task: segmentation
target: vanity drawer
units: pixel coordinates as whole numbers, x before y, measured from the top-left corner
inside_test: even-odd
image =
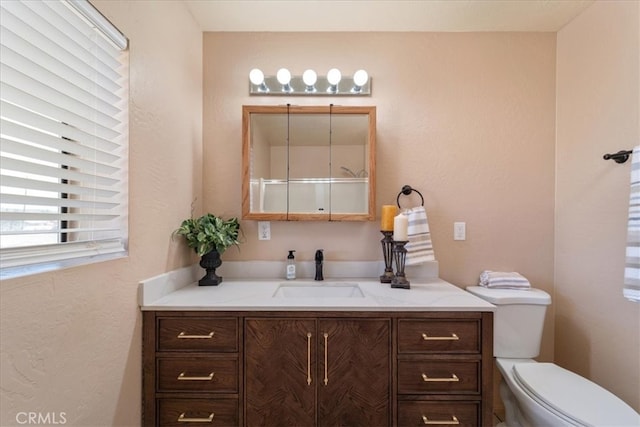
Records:
[[[158,383],[158,391],[189,391],[223,393],[238,393],[238,360],[234,358],[159,358],[157,363],[158,369],[157,375]]]
[[[158,399],[158,415],[159,425],[164,427],[171,426],[199,425],[220,426],[239,426],[238,405],[238,399]]]
[[[481,361],[457,361],[453,362],[449,360],[398,360],[398,394],[405,394],[477,394],[481,393],[480,375]]]
[[[481,347],[479,327],[481,322],[475,320],[406,320],[400,319],[398,323],[398,353],[479,353]]]
[[[158,318],[158,351],[183,351],[188,350],[214,352],[238,352],[238,321],[234,318]]]
[[[436,402],[426,401],[400,401],[398,404],[398,426],[406,427],[431,425],[438,426],[450,425],[476,427],[482,424],[480,417],[480,408],[479,403],[475,402],[453,401],[440,401]]]

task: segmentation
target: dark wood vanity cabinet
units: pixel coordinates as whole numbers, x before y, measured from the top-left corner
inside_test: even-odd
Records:
[[[241,425],[240,410],[242,367],[241,346],[242,328],[238,317],[233,315],[215,316],[208,313],[178,312],[167,313],[157,312],[143,312],[143,426],[182,426],[194,423],[198,425],[233,426]]]
[[[357,426],[492,425],[492,312],[462,312],[179,312],[145,311],[143,319],[143,426],[198,425],[225,426]]]
[[[335,319],[327,318],[305,319],[271,318],[250,318],[245,320],[245,422],[247,426],[269,426],[274,425],[307,426],[365,425],[372,426],[386,426],[391,424],[391,319]]]
[[[440,315],[429,313],[421,317],[404,317],[397,320],[397,421],[399,426],[451,425],[462,426],[492,426],[492,399],[492,313],[450,313]]]

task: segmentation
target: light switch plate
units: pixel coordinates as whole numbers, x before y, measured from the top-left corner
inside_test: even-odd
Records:
[[[270,240],[271,236],[270,225],[270,221],[259,221],[258,224],[258,239],[261,240]]]
[[[467,240],[466,239],[466,223],[464,222],[454,222],[454,240],[461,241]]]

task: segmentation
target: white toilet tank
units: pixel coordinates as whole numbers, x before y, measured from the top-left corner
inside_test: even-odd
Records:
[[[494,316],[494,357],[524,359],[533,358],[539,355],[546,308],[551,302],[550,295],[541,290],[532,288],[527,290],[503,289],[494,289],[477,286],[472,286],[465,288],[471,293],[497,306]]]

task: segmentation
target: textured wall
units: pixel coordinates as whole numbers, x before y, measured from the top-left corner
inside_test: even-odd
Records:
[[[441,277],[460,286],[475,284],[481,269],[518,271],[530,278],[536,287],[552,291],[553,281],[554,158],[555,124],[555,33],[204,33],[204,193],[206,210],[222,215],[241,215],[241,106],[245,104],[274,104],[325,105],[330,104],[377,106],[377,207],[394,202],[403,184],[412,185],[424,195]],[[312,260],[316,248],[324,248],[326,260],[381,260],[379,222],[351,223],[272,222],[271,241],[258,241],[255,221],[242,221],[246,243],[225,252],[224,259],[285,259],[288,249],[296,249],[298,260]],[[270,74],[285,65],[296,75],[311,67],[323,74],[335,65],[349,75],[362,66],[372,75],[373,96],[365,98],[248,97],[248,71],[255,66]],[[550,309],[542,355],[552,359],[553,327]],[[467,222],[467,241],[453,241],[453,222]],[[402,198],[405,206],[420,201]]]
[[[640,305],[629,302],[622,295],[629,189],[630,161],[622,165],[602,160],[603,154],[631,148],[640,142],[640,3],[633,1],[598,1],[558,33],[557,65],[557,179],[555,243],[556,362],[589,378],[613,392],[640,412]]]
[[[323,71],[335,65],[350,73],[363,66],[373,77],[373,96],[364,100],[319,98],[288,101],[303,104],[328,103],[377,105],[378,109],[378,205],[393,203],[401,186],[408,183],[424,193],[442,278],[462,286],[474,283],[482,268],[519,270],[540,287],[551,291],[553,278],[553,211],[555,104],[555,35],[546,33],[466,34],[414,33],[205,34],[204,44],[195,24],[179,2],[96,1],[97,6],[131,38],[131,202],[130,259],[3,282],[1,289],[1,425],[14,425],[17,411],[66,412],[67,425],[137,425],[140,416],[140,317],[136,305],[136,285],[139,280],[189,263],[188,253],[169,239],[170,232],[189,214],[191,201],[197,197],[196,210],[240,216],[241,105],[253,103],[285,103],[287,99],[247,97],[247,71],[257,65],[272,73],[282,64],[299,73],[308,66]],[[310,260],[316,248],[325,247],[328,260],[380,260],[378,223],[272,223],[272,241],[257,241],[256,222],[243,221],[246,243],[225,253],[225,259],[284,259],[287,249],[296,249],[299,260]],[[452,241],[453,221],[467,221],[467,241]],[[543,357],[552,358],[552,329],[546,333]],[[204,82],[200,66],[204,47]],[[201,123],[205,142],[201,145]]]
[[[140,280],[192,263],[187,251],[170,239],[171,233],[189,213],[192,200],[201,195],[202,106],[202,35],[191,16],[179,2],[151,1],[92,1],[96,6],[129,37],[131,42],[130,61],[130,258],[1,282],[0,291],[0,366],[0,426],[23,425],[27,419],[20,412],[36,412],[51,423],[82,426],[140,425],[141,358],[141,330],[139,310],[137,306],[137,285]]]

